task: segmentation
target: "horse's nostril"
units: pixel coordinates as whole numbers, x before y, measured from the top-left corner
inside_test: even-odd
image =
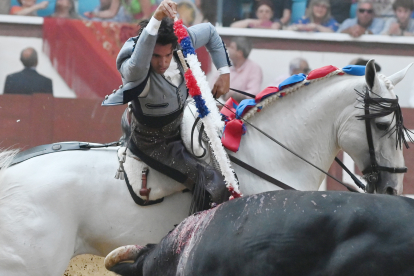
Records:
[[[396,189],[395,189],[391,187],[387,187],[385,191],[385,194],[392,195],[397,195],[397,193]]]

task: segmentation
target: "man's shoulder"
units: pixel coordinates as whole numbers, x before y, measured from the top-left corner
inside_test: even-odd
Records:
[[[373,20],[373,24],[384,23],[385,21],[387,21],[382,18],[375,17]],[[392,17],[391,19],[393,19]]]
[[[49,78],[41,74],[36,71],[35,72],[37,73],[38,77],[46,81],[50,81],[51,82],[52,81],[51,78]]]
[[[19,72],[12,73],[6,76],[8,77],[5,78],[10,79],[22,76],[24,74],[23,71],[19,71]]]
[[[260,65],[256,62],[249,58],[247,59],[246,60],[246,61],[249,66],[256,67],[260,67]]]

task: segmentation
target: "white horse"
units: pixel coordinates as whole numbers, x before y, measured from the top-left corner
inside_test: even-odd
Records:
[[[123,181],[113,179],[118,166],[116,151],[112,149],[96,149],[87,151],[68,151],[39,156],[7,168],[15,152],[4,152],[0,154],[0,248],[0,275],[14,276],[19,275],[62,275],[72,256],[88,253],[104,256],[114,249],[125,244],[138,244],[157,243],[174,225],[182,221],[187,215],[191,199],[191,194],[179,192],[185,188],[153,170],[149,176],[149,183],[157,182],[170,188],[171,195],[166,197],[162,203],[146,207],[139,207],[133,201]],[[396,99],[391,87],[404,77],[408,67],[386,79],[377,75],[372,63],[367,66],[366,78],[353,76],[333,76],[308,85],[268,106],[264,106],[262,111],[248,120],[321,168],[327,170],[340,149],[349,153],[361,170],[369,165],[369,156],[364,121],[358,121],[354,116],[363,115],[363,111],[354,107],[358,104],[355,89],[362,91],[367,84],[380,97]],[[263,137],[250,127],[244,137],[239,152],[235,155],[255,167],[299,190],[317,190],[323,178],[321,173]],[[391,124],[391,115],[372,120],[373,137],[378,163],[383,166],[400,167],[404,165],[402,150],[395,150],[395,140],[385,137],[381,125]],[[244,195],[278,188],[235,166]],[[381,173],[381,181],[376,191],[401,194],[403,174]],[[154,187],[154,197],[161,195]],[[289,89],[295,90],[303,84],[298,84]],[[126,172],[131,169],[127,167],[131,158],[125,164]],[[273,97],[266,101],[272,102]]]

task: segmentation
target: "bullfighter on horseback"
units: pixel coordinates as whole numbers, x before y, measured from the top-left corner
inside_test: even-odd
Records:
[[[170,0],[164,0],[159,6],[150,20],[145,20],[140,23],[140,34],[136,37],[130,38],[123,46],[117,58],[117,68],[122,75],[123,84],[119,89],[105,99],[102,105],[112,105],[129,103],[130,111],[126,110],[122,118],[124,137],[128,141],[128,147],[130,151],[151,167],[184,184],[189,190],[194,190],[197,182],[197,191],[202,185],[201,192],[204,197],[209,195],[210,199],[205,202],[203,209],[208,208],[209,201],[219,204],[229,199],[229,193],[226,188],[223,177],[209,165],[198,160],[186,150],[180,135],[180,125],[182,121],[185,103],[188,96],[188,90],[185,84],[182,67],[175,52],[178,44],[173,28],[173,19],[176,14],[176,4]],[[229,69],[230,63],[224,43],[213,26],[209,23],[203,23],[188,28],[188,33],[195,48],[206,46],[220,75],[214,86],[212,93],[216,98],[228,92],[230,79]]]

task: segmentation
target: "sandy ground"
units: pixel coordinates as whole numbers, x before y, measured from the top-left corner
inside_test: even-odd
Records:
[[[67,269],[63,275],[64,276],[116,276],[117,274],[110,272],[106,270],[103,264],[104,258],[92,255],[81,255],[72,259]]]

